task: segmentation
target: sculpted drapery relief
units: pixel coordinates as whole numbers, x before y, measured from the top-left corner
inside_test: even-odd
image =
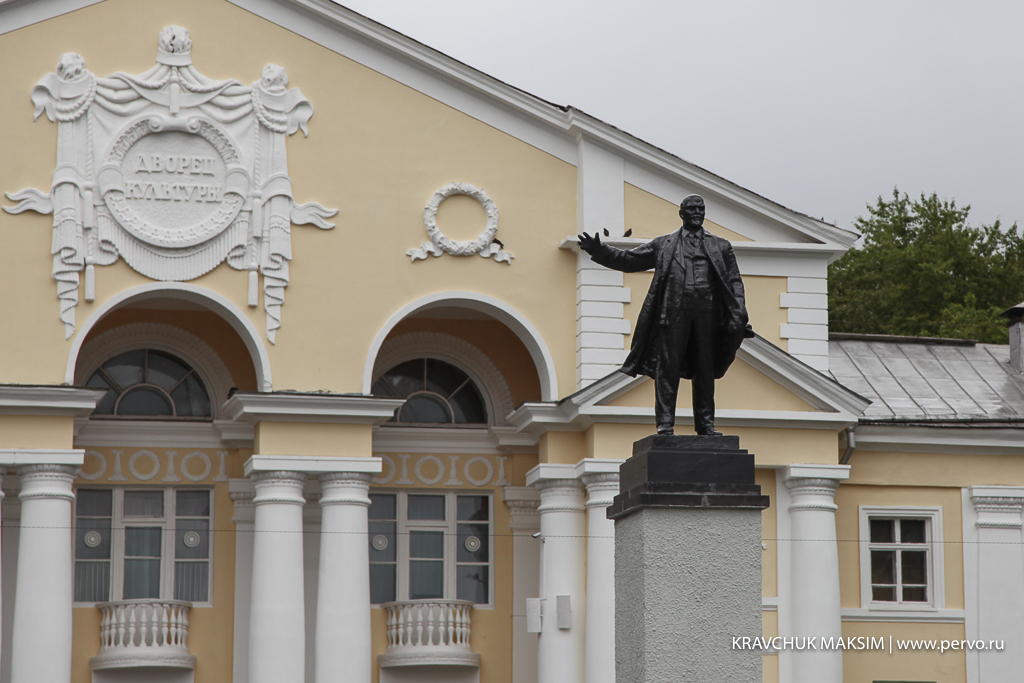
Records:
[[[119,73],[100,79],[88,71],[80,54],[62,54],[55,72],[44,76],[31,92],[35,120],[43,113],[58,124],[57,162],[49,194],[30,188],[6,195],[19,204],[3,209],[13,214],[28,210],[53,215],[53,268],[66,338],[73,336],[81,273],[85,272],[85,300],[95,299],[95,265],[110,265],[122,257],[135,271],[158,281],[186,281],[200,277],[226,260],[232,268],[249,272],[249,306],[258,305],[258,274],[262,274],[267,338],[272,344],[279,327],[291,253],[291,224],[311,224],[326,230],[334,226],[324,221],[338,212],[315,203],[295,204],[292,195],[284,138],[300,129],[305,133],[314,109],[297,88],[288,90],[288,77],[283,67],[268,63],[260,80],[247,87],[232,79],[217,81],[205,77],[191,65],[191,39],[186,29],[171,25],[160,33],[155,67],[139,75]]]

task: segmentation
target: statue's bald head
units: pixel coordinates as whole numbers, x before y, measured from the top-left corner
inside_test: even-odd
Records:
[[[696,230],[702,227],[705,214],[705,204],[703,199],[700,195],[694,194],[690,194],[683,199],[680,205],[679,215],[684,222],[684,226],[690,230]]]

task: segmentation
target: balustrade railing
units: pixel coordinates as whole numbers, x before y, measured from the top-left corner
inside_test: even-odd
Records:
[[[134,666],[181,666],[189,668],[194,666],[195,659],[188,650],[189,611],[192,603],[181,601],[148,599],[144,600],[127,600],[97,604],[101,611],[100,652],[91,662],[92,669]]]
[[[412,600],[391,602],[381,605],[387,612],[387,651],[379,657],[381,666],[406,666],[418,664],[455,664],[479,666],[480,656],[472,651],[470,646],[472,602],[463,600]]]

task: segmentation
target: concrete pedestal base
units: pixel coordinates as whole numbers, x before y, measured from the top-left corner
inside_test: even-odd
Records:
[[[761,635],[761,510],[768,507],[768,500],[754,483],[754,456],[739,449],[737,437],[652,436],[634,443],[634,455],[620,470],[620,491],[607,515],[615,521],[616,649],[616,683],[753,683],[761,680],[761,652],[731,648],[734,637]]]

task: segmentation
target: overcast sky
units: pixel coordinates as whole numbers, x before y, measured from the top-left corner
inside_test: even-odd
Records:
[[[970,223],[1024,221],[1024,82],[1021,77],[1024,4],[1018,1],[872,0],[833,2],[786,0],[717,0],[713,2],[593,0],[345,0],[342,4],[488,74],[557,104],[572,105],[785,206],[848,228],[879,195],[890,196],[894,185],[914,196],[934,192],[972,207]]]

